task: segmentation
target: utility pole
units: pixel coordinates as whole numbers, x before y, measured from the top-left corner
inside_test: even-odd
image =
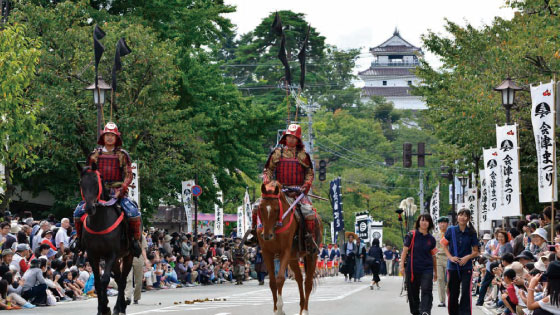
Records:
[[[313,153],[314,153],[313,136],[313,131],[312,127],[313,123],[313,113],[320,108],[320,105],[316,103],[311,103],[311,99],[310,97],[309,103],[305,104],[305,107],[306,113],[308,117],[308,147],[309,153],[311,160],[313,169],[315,169]],[[309,192],[310,193],[312,193],[312,187]]]
[[[424,200],[424,182],[423,171],[421,168],[419,171],[419,187],[420,211],[421,209],[420,213],[423,214],[425,213]]]

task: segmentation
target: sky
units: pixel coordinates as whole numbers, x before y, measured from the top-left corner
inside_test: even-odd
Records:
[[[491,23],[496,16],[509,19],[513,17],[513,10],[504,6],[505,0],[403,0],[399,1],[361,0],[285,0],[281,1],[261,0],[225,0],[226,4],[235,5],[238,11],[227,15],[237,27],[238,34],[244,34],[254,29],[269,14],[274,11],[287,10],[306,14],[306,20],[324,36],[328,44],[335,45],[343,49],[360,48],[361,52],[355,71],[367,69],[373,58],[368,53],[369,47],[375,47],[391,37],[396,26],[404,39],[416,46],[421,46],[421,35],[426,33],[430,30],[439,34],[446,34],[444,27],[446,18],[461,25],[469,23],[477,28]],[[426,60],[434,67],[439,67],[441,64],[435,55],[428,53],[424,50]]]

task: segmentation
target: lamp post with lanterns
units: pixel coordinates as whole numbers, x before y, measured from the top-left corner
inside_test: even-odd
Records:
[[[465,193],[466,187],[468,183],[468,176],[465,172],[465,174],[458,176],[457,177],[461,184],[462,188],[462,202],[464,205],[465,201]]]
[[[105,102],[105,92],[111,91],[111,86],[104,81],[101,76],[98,76],[97,90],[95,86],[95,82],[89,86],[84,89],[93,91],[93,97],[94,103],[97,108],[97,140],[99,137],[102,129],[103,119],[103,106]]]
[[[506,124],[509,125],[510,123],[510,110],[514,104],[516,91],[522,90],[522,88],[517,85],[511,78],[507,78],[507,79],[503,81],[500,85],[493,89],[496,91],[500,91],[502,95],[502,105],[506,111]]]

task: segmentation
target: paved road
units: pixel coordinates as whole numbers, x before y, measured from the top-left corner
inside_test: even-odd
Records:
[[[267,285],[259,287],[256,281],[250,281],[241,286],[227,284],[155,291],[144,293],[138,305],[131,305],[127,310],[127,315],[153,314],[222,315],[234,315],[238,314],[251,315],[272,314],[272,298]],[[345,283],[343,277],[321,279],[316,290],[312,295],[310,306],[310,314],[381,314],[402,315],[409,314],[408,305],[405,298],[399,296],[401,282],[401,278],[395,277],[382,278],[382,289],[370,291],[368,282]],[[16,311],[25,314],[96,314],[97,299],[91,299],[86,301],[62,303],[53,307]],[[299,295],[296,282],[288,280],[285,285],[284,294],[285,311],[287,315],[299,314]],[[447,309],[434,306],[431,314],[436,315],[447,314]],[[473,311],[473,315],[488,315],[489,313],[477,308]],[[188,301],[207,298],[212,301],[198,302],[191,304],[184,304]],[[110,298],[110,306],[114,305],[115,298]]]

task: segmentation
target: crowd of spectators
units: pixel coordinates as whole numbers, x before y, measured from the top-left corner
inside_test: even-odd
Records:
[[[536,315],[551,314],[560,314],[560,225],[555,226],[554,235],[551,235],[550,207],[540,215],[529,215],[525,220],[521,220],[516,223],[516,227],[510,229],[499,227],[495,229],[493,234],[487,233],[483,235],[481,242],[481,255],[475,265],[474,270],[475,293],[478,297],[477,305],[484,305],[497,310],[498,314],[515,314],[519,315],[530,314]]]
[[[75,253],[69,249],[76,235],[67,217],[59,221],[51,215],[46,220],[35,220],[28,211],[19,216],[13,216],[7,211],[0,221],[0,243],[2,260],[0,266],[0,308],[4,310],[56,305],[57,303],[96,297],[93,273],[85,252]],[[143,251],[140,260],[142,291],[169,289],[202,285],[216,285],[234,282],[233,249],[242,240],[235,237],[215,237],[209,230],[195,236],[190,233],[172,233],[150,227],[145,229],[142,238]],[[258,279],[262,285],[267,272],[259,249],[247,247],[243,280]],[[118,289],[115,281],[111,280],[107,295],[115,295]],[[135,293],[134,302],[138,302],[139,298]],[[127,303],[132,300],[132,296],[127,296]]]

